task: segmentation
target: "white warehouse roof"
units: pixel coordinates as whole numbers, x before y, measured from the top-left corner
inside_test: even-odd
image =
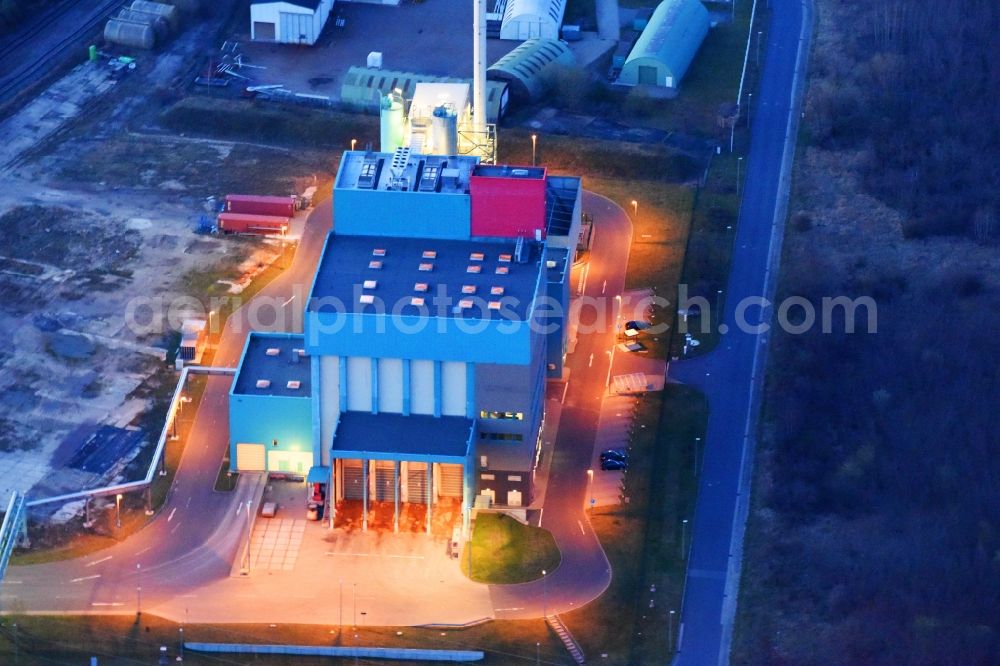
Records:
[[[558,39],[566,7],[566,0],[508,0],[504,13],[500,34],[500,38],[520,41],[539,38],[546,39]]]

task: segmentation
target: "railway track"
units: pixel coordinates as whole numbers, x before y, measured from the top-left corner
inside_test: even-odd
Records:
[[[5,105],[13,100],[51,69],[63,63],[70,50],[82,44],[88,36],[116,9],[122,4],[122,0],[105,0],[97,3],[86,0],[67,0],[47,8],[30,22],[27,28],[13,38],[5,41],[0,52],[0,65],[11,66],[8,74],[0,77],[0,105]],[[22,54],[46,36],[62,15],[72,12],[81,7],[90,8],[81,12],[82,18],[65,35],[50,39],[43,56],[37,58],[32,52],[18,59],[18,54]]]

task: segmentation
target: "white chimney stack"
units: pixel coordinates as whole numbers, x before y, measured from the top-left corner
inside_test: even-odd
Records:
[[[478,132],[484,132],[486,128],[486,94],[485,90],[486,80],[486,60],[487,56],[486,49],[487,45],[486,38],[486,0],[474,0],[474,62],[473,85],[473,121],[474,129]]]

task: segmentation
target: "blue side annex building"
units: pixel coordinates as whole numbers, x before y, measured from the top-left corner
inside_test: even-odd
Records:
[[[569,276],[581,233],[581,179],[549,175],[544,168],[482,165],[478,157],[420,155],[401,147],[393,153],[350,151],[343,155],[334,185],[334,230],[328,234],[305,309],[303,334],[254,332],[248,336],[230,394],[230,457],[232,470],[304,475],[328,504],[331,517],[351,504],[360,509],[366,529],[371,502],[394,503],[394,527],[398,529],[401,506],[420,504],[430,532],[431,516],[441,501],[460,507],[466,529],[473,505],[519,512],[531,504],[541,445],[547,378],[561,378],[567,343],[564,315],[569,309]]]

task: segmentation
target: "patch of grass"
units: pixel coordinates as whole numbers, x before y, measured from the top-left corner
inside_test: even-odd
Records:
[[[631,443],[631,461],[625,485],[628,504],[592,509],[591,523],[604,548],[612,567],[613,575],[610,587],[600,598],[581,609],[561,616],[590,659],[596,661],[599,655],[608,654],[600,663],[623,664],[655,663],[669,656],[669,648],[676,645],[676,636],[668,637],[669,611],[674,609],[678,618],[687,558],[680,545],[683,539],[685,550],[690,543],[690,530],[697,488],[695,470],[695,437],[704,438],[708,412],[707,402],[699,392],[681,385],[667,385],[662,395],[650,395],[638,403],[635,421],[636,433]],[[650,598],[654,600],[654,608],[649,607]]]
[[[350,609],[345,607],[343,628],[339,626],[337,612],[328,614],[332,621],[324,625],[264,625],[244,624],[202,625],[178,624],[144,612],[139,620],[134,616],[54,616],[16,615],[17,609],[5,608],[15,614],[6,616],[0,628],[0,663],[14,663],[15,645],[21,664],[86,663],[88,656],[97,656],[102,663],[157,663],[160,646],[166,646],[171,663],[178,656],[181,635],[186,641],[263,644],[330,645],[475,650],[485,650],[484,664],[558,664],[567,662],[568,655],[558,639],[541,620],[492,622],[464,628],[373,627],[351,626]],[[212,655],[185,650],[183,662],[189,664],[252,663],[264,666],[283,666],[292,662],[290,657],[281,655]],[[333,663],[330,658],[294,656],[294,665],[319,666]],[[396,664],[425,664],[429,662],[392,661]]]
[[[480,513],[476,519],[473,535],[471,562],[468,550],[468,544],[464,547],[461,559],[462,572],[468,577],[470,564],[472,568],[471,579],[478,582],[502,584],[527,582],[539,578],[541,570],[552,571],[559,565],[560,555],[550,532],[540,528],[524,525],[506,515],[491,513]]]

